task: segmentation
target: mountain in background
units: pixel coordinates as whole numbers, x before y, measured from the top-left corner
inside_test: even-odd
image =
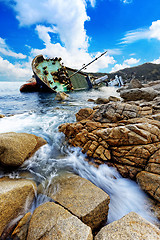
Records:
[[[107,74],[109,78],[110,79],[114,79],[115,75],[122,76],[123,80],[125,81],[129,80],[128,81],[134,77],[144,83],[150,81],[160,80],[160,64],[146,63],[135,67],[127,68],[123,69],[113,73],[91,73],[92,75],[96,77],[100,77],[105,75]]]

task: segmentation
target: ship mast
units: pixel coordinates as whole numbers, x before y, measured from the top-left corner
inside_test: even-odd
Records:
[[[70,76],[69,75],[70,79],[72,77],[79,72],[94,62],[104,55],[105,55],[107,51],[103,52],[100,56],[97,57],[93,60],[87,64],[85,65],[80,69],[75,72]]]

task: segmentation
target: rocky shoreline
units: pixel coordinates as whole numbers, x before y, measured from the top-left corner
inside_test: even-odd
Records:
[[[97,240],[108,239],[149,239],[160,239],[160,232],[159,228],[141,217],[137,213],[131,212],[119,220],[104,226],[104,224],[107,220],[110,198],[104,191],[97,187],[89,181],[72,173],[66,173],[54,178],[52,182],[38,185],[33,180],[21,179],[11,179],[7,177],[0,178],[0,239],[26,240],[71,239],[93,239]],[[64,133],[68,142],[71,146],[80,147],[83,153],[86,153],[86,160],[97,167],[102,164],[106,164],[115,167],[123,177],[130,178],[138,182],[141,187],[151,198],[155,206],[153,210],[157,213],[157,217],[160,218],[160,151],[160,81],[143,85],[134,79],[128,86],[119,89],[121,98],[111,97],[107,99],[102,98],[90,100],[95,102],[95,106],[93,109],[89,108],[81,109],[76,115],[77,122],[73,123],[66,123],[59,126],[59,131]],[[22,133],[4,133],[0,135],[0,166],[4,169],[9,168],[14,169],[22,165],[24,161],[30,157],[42,146],[47,143],[45,140],[32,134]],[[36,208],[33,213],[29,211],[34,198],[38,195],[45,193],[49,200]]]
[[[144,88],[133,88],[125,89],[120,91],[120,96],[123,96],[124,101],[120,101],[120,99],[114,98],[108,101],[105,99],[100,99],[94,102],[105,102],[105,104],[101,104],[91,109],[89,108],[81,109],[76,115],[77,122],[63,124],[59,127],[59,131],[63,132],[71,145],[82,148],[82,152],[87,154],[87,160],[95,159],[91,161],[97,164],[107,164],[116,167],[117,169],[123,177],[127,177],[135,180],[136,179],[144,191],[151,195],[155,200],[160,201],[160,153],[160,123],[159,119],[160,115],[160,111],[159,107],[160,103],[159,92],[149,87]],[[132,96],[133,101],[125,101],[127,99],[134,90],[135,97]],[[159,83],[154,86],[158,87]],[[142,94],[140,97],[140,90]],[[147,93],[147,96],[143,93]],[[135,100],[138,98],[139,96],[139,100]]]

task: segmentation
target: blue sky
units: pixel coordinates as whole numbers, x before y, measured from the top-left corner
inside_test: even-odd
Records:
[[[75,68],[81,68],[83,64],[86,64],[106,50],[108,50],[107,54],[88,67],[87,71],[113,72],[117,70],[142,64],[148,62],[160,63],[160,7],[159,0],[70,0],[0,0],[0,81],[6,80],[17,81],[26,81],[32,76],[31,63],[32,59],[38,54],[42,54],[47,57],[62,57],[62,62],[67,66]]]

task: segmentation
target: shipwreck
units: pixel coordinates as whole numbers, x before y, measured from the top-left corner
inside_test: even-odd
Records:
[[[91,80],[88,74],[87,74],[81,71],[106,53],[106,50],[105,52],[101,54],[101,55],[82,67],[81,69],[77,70],[64,66],[61,62],[62,59],[57,57],[53,58],[44,58],[44,56],[43,55],[39,55],[34,58],[32,62],[32,66],[33,76],[27,83],[22,85],[20,89],[21,92],[26,92],[39,91],[56,93],[59,92],[65,92],[82,90],[86,90],[90,89],[94,86],[100,84],[98,83],[105,82],[107,86],[108,78],[108,76],[106,75],[98,79]]]
[[[82,70],[102,56],[108,51],[103,52],[101,55],[82,67],[81,69],[77,70],[67,67],[63,66],[63,64],[61,64],[61,58],[47,58],[45,59],[43,55],[39,55],[34,58],[32,62],[33,77],[28,82],[28,83],[22,85],[20,89],[21,92],[36,91],[55,92],[53,93],[60,92],[66,92],[76,90],[84,90],[91,89],[93,85],[88,75],[82,72],[81,70]]]
[[[76,90],[84,90],[92,88],[92,84],[88,75],[80,71],[67,67],[63,66],[63,64],[61,64],[61,58],[51,58],[53,59],[44,58],[43,55],[38,55],[33,59],[32,64],[33,75],[32,79],[29,80],[29,82],[21,86],[20,90],[21,92],[34,91],[55,92],[53,93],[60,92],[66,92]]]

